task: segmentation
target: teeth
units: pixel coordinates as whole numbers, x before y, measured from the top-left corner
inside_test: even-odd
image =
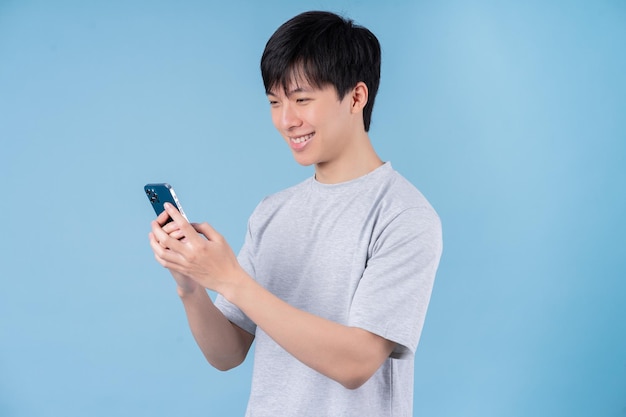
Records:
[[[310,134],[296,138],[291,138],[292,141],[297,144],[302,143],[310,139],[313,135],[314,134]]]

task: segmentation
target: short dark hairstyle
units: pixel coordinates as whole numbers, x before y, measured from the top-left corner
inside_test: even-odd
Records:
[[[329,12],[319,11],[310,11],[298,15],[281,25],[267,42],[261,61],[261,71],[266,93],[282,86],[286,93],[290,82],[301,80],[306,81],[313,87],[321,88],[330,85],[334,86],[340,100],[359,82],[364,82],[368,89],[368,102],[363,110],[364,128],[369,131],[372,111],[380,80],[381,52],[379,41],[372,32],[350,20]]]

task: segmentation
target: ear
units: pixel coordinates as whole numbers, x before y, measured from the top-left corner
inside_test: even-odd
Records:
[[[367,85],[363,82],[358,82],[354,88],[351,93],[351,109],[352,113],[357,113],[362,111],[368,101],[368,90]]]

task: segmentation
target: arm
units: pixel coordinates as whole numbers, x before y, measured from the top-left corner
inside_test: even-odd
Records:
[[[190,278],[201,287],[217,291],[243,311],[253,321],[289,353],[308,366],[351,389],[357,388],[367,381],[389,356],[394,347],[394,343],[362,329],[342,325],[294,308],[264,289],[242,269],[226,241],[206,223],[190,225],[173,207],[166,207],[167,212],[174,220],[185,238],[180,240],[165,233],[156,233],[153,248],[160,263],[172,271]],[[283,317],[289,317],[287,323]]]
[[[253,341],[254,336],[230,322],[213,303],[204,288],[200,287],[192,293],[179,293],[185,309],[189,325],[195,340],[209,363],[217,369],[224,371],[234,368],[243,362]]]
[[[254,336],[231,323],[215,306],[204,288],[200,286],[188,277],[176,271],[170,270],[177,284],[177,289],[184,306],[191,331],[198,345],[209,363],[219,370],[227,370],[237,366],[243,362],[252,343]],[[167,218],[167,214],[162,214],[153,222],[150,237],[150,242],[158,262],[163,263],[156,253],[164,249],[159,243],[158,239],[164,240],[164,236],[170,235],[176,239],[187,240],[180,235],[179,230],[173,222],[161,227]]]
[[[238,307],[282,347],[292,355],[309,367],[338,382],[349,389],[356,389],[365,383],[378,369],[389,356],[396,344],[360,328],[345,326],[292,307],[262,287],[243,272],[239,277],[234,277],[231,283],[222,286],[221,294]]]

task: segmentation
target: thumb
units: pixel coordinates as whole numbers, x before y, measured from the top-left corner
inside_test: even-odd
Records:
[[[205,222],[203,223],[191,223],[192,227],[199,233],[203,235],[210,241],[217,241],[222,240],[222,236],[211,226]]]

